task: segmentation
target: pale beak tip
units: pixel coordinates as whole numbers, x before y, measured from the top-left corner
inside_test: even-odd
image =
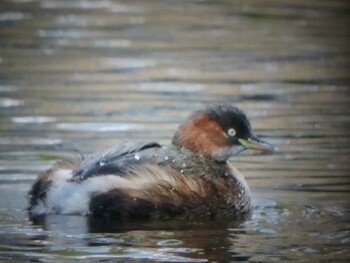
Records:
[[[242,139],[239,139],[239,142],[247,149],[255,150],[256,151],[260,151],[261,153],[272,154],[276,152],[277,151],[277,147],[262,140],[255,136],[250,139],[246,140]]]

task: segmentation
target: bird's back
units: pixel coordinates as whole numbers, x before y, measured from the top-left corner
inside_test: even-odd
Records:
[[[62,162],[40,176],[31,190],[31,201],[30,211],[34,214],[47,214],[51,213],[70,214],[92,214],[98,216],[129,217],[158,217],[181,216],[190,217],[231,215],[248,211],[250,207],[249,189],[237,176],[237,172],[232,169],[225,163],[218,163],[200,154],[193,153],[183,148],[174,146],[163,146],[152,142],[148,143],[138,142],[138,143],[121,145],[78,159],[73,162]]]

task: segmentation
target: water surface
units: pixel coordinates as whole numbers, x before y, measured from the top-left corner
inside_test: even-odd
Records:
[[[145,262],[163,261],[168,262],[271,262],[292,261],[317,262],[345,262],[350,260],[350,166],[349,49],[349,4],[345,1],[221,1],[112,1],[15,0],[0,2],[0,260],[8,262],[23,261],[56,262],[136,261]],[[36,176],[58,160],[74,157],[77,153],[100,149],[128,140],[145,139],[168,143],[179,123],[192,111],[217,102],[231,103],[245,110],[258,134],[277,146],[279,150],[274,156],[244,154],[231,160],[245,176],[253,192],[254,210],[251,217],[243,221],[224,220],[104,222],[78,216],[48,216],[36,221],[29,220],[26,210],[28,191]]]

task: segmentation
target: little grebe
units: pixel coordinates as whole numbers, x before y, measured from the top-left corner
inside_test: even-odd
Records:
[[[274,152],[274,147],[253,135],[248,119],[242,111],[233,106],[220,104],[206,108],[191,115],[178,129],[173,138],[171,145],[163,146],[153,142],[145,142],[129,143],[115,146],[104,151],[81,157],[72,161],[60,161],[49,170],[40,175],[33,185],[30,193],[30,205],[29,210],[32,215],[57,214],[74,214],[119,217],[171,217],[176,216],[187,217],[213,217],[242,215],[250,211],[251,207],[250,190],[243,177],[236,169],[227,162],[230,157],[246,149],[268,152]]]

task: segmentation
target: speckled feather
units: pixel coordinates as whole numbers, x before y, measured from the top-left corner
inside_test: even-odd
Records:
[[[108,174],[114,174],[120,176],[124,176],[130,169],[137,169],[145,164],[158,165],[162,167],[173,169],[184,175],[207,178],[212,177],[226,177],[230,174],[230,170],[225,163],[223,164],[215,161],[202,154],[195,154],[185,148],[180,148],[172,145],[164,146],[151,142],[150,143],[139,142],[135,144],[126,144],[108,149],[104,151],[85,157],[73,172],[72,181],[79,182],[95,176],[100,176]]]
[[[73,171],[72,181],[79,182],[93,176],[98,176],[113,173],[117,175],[122,175],[132,167],[136,166],[143,162],[147,161],[144,157],[142,161],[138,160],[140,155],[145,155],[145,151],[151,149],[155,150],[161,147],[158,143],[152,142],[141,142],[127,143],[118,145],[110,148],[103,151],[88,155],[83,156],[83,159],[77,167]]]

